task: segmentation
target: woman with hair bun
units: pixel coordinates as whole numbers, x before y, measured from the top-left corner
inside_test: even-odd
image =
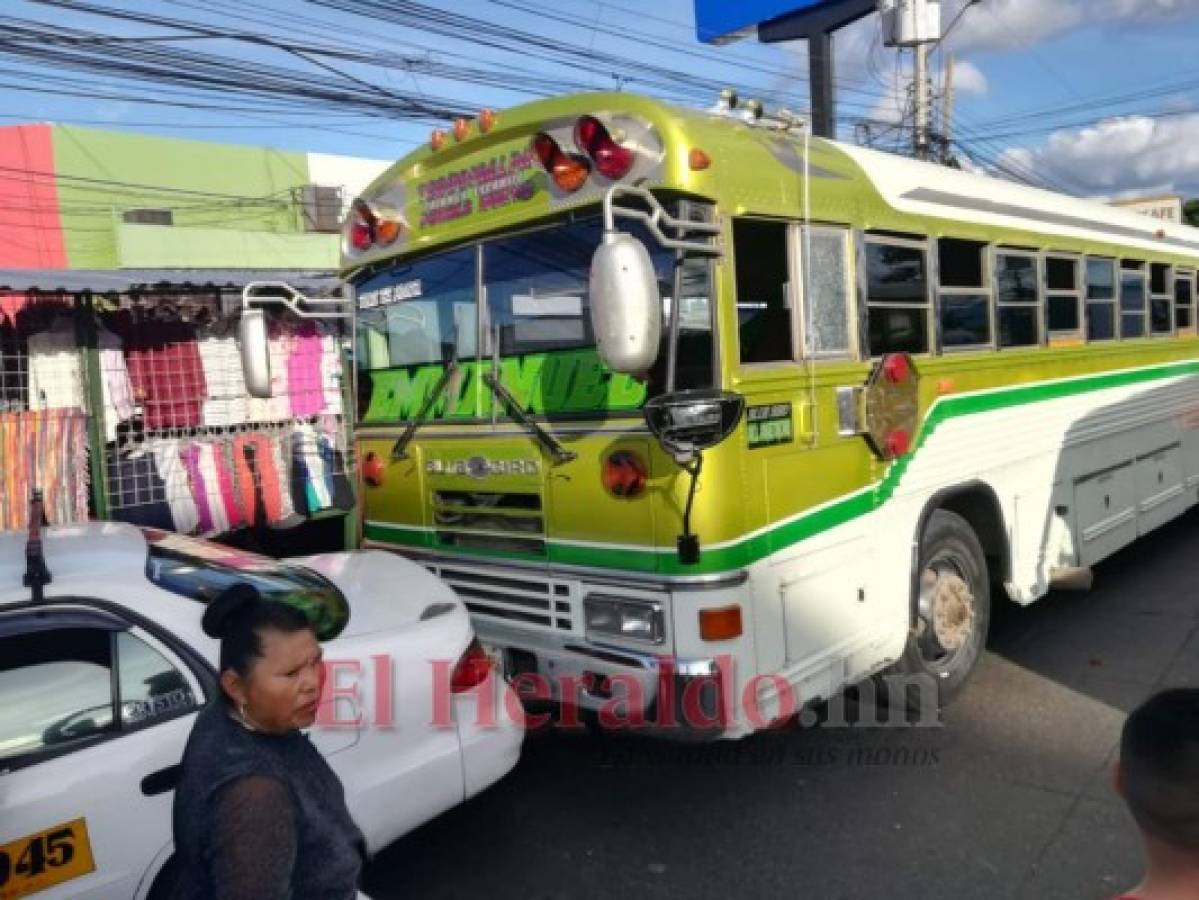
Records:
[[[238,584],[227,589],[207,607],[202,622],[205,633],[221,640],[219,662],[220,695],[196,719],[183,757],[181,781],[174,799],[173,827],[178,869],[175,897],[181,900],[349,900],[358,896],[357,885],[365,854],[365,842],[347,810],[341,781],[302,731],[314,723],[322,684],[322,656],[312,625],[300,610],[284,602],[263,599],[252,585]]]

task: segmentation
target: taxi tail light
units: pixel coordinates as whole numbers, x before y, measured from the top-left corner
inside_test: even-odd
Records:
[[[577,120],[574,131],[575,143],[594,163],[597,170],[606,178],[617,180],[629,173],[635,159],[633,151],[617,143],[602,122],[594,116],[584,115]]]
[[[490,674],[493,666],[492,660],[486,653],[477,639],[473,639],[457,662],[451,676],[451,693],[461,693],[471,690],[484,682]]]
[[[590,163],[582,156],[565,152],[554,138],[546,132],[540,132],[534,137],[533,148],[544,169],[550,174],[558,188],[568,193],[573,193],[583,186],[590,172]]]

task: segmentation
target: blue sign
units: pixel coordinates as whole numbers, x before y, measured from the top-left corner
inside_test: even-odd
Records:
[[[702,43],[715,43],[739,31],[756,26],[762,22],[795,12],[816,10],[822,7],[831,5],[838,0],[739,0],[694,0],[697,37]]]

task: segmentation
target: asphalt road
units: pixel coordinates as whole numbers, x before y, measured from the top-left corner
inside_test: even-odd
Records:
[[[733,743],[688,747],[639,738],[548,733],[530,736],[518,769],[493,788],[387,848],[368,868],[366,889],[373,898],[774,898],[1110,898],[1139,880],[1139,850],[1131,821],[1109,785],[1119,732],[1125,713],[1162,686],[1199,684],[1199,516],[1192,515],[1157,532],[1099,567],[1091,593],[1054,593],[1027,609],[1009,609],[993,624],[989,650],[967,691],[934,728],[799,728]]]

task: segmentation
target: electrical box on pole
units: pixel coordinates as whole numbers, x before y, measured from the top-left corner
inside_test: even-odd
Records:
[[[894,47],[912,47],[938,41],[941,36],[941,0],[879,0],[879,9],[882,22],[882,32],[884,45]]]

